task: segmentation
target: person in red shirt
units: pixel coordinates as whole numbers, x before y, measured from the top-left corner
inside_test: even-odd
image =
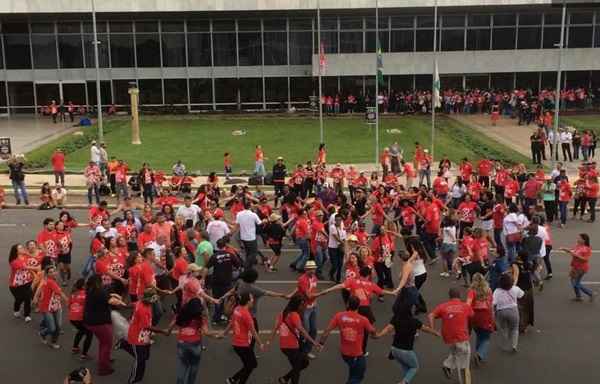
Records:
[[[91,229],[95,229],[100,224],[102,220],[107,219],[111,216],[110,215],[107,209],[108,205],[106,201],[101,201],[98,206],[94,206],[89,209],[88,216]]]
[[[62,221],[57,221],[55,224],[55,239],[58,249],[58,264],[60,273],[59,274],[63,286],[66,286],[71,277],[71,267],[70,269],[71,261],[72,239],[70,230],[65,227],[65,223]]]
[[[350,296],[347,305],[347,310],[335,314],[320,339],[320,344],[324,345],[330,333],[335,329],[339,329],[340,333],[340,349],[342,358],[348,367],[348,378],[347,383],[361,383],[364,378],[366,370],[366,359],[365,352],[363,348],[363,340],[366,334],[370,334],[372,338],[376,338],[376,331],[368,319],[357,312],[360,305],[360,300],[354,296]]]
[[[470,194],[465,194],[464,201],[459,204],[457,211],[459,219],[459,238],[462,238],[465,228],[472,228],[475,221],[477,215],[478,207],[477,202],[473,201]]]
[[[44,251],[45,255],[53,260],[57,259],[59,254],[59,250],[55,228],[55,223],[54,219],[50,218],[46,218],[43,222],[44,227],[38,234],[36,240],[40,248]]]
[[[306,263],[310,256],[311,224],[305,209],[300,209],[298,218],[297,218],[295,226],[295,233],[296,243],[302,253],[294,260],[290,266],[293,269],[299,271],[303,271]]]
[[[489,189],[490,185],[490,179],[491,171],[493,167],[493,163],[491,160],[484,158],[479,161],[477,165],[478,175],[478,179],[479,183]]]
[[[467,293],[467,298],[466,303],[470,305],[473,310],[474,314],[471,320],[470,324],[476,335],[476,351],[474,355],[474,362],[478,365],[487,360],[487,356],[489,345],[490,336],[495,331],[495,324],[493,312],[492,297],[492,290],[482,274],[476,273],[473,277],[471,286]]]
[[[250,312],[250,308],[254,305],[254,297],[249,293],[244,293],[238,297],[238,304],[231,316],[228,326],[223,330],[222,335],[227,334],[231,329],[233,333],[232,340],[232,345],[235,352],[239,357],[242,362],[243,367],[232,376],[226,379],[226,383],[231,384],[245,384],[253,371],[258,365],[254,349],[254,341],[258,344],[260,349],[264,351],[264,345],[256,328],[254,320]]]
[[[266,344],[270,344],[277,333],[279,334],[279,340],[281,352],[286,356],[291,366],[291,370],[286,374],[278,379],[278,383],[285,383],[298,384],[299,382],[301,371],[308,367],[309,361],[301,348],[300,335],[303,339],[303,343],[309,343],[319,349],[321,347],[303,326],[300,313],[302,305],[305,303],[305,298],[301,295],[295,294],[291,298],[282,313],[278,315],[270,338]]]
[[[126,339],[121,340],[118,347],[126,351],[135,359],[129,379],[128,384],[138,383],[142,381],[145,373],[146,363],[150,356],[151,338],[152,333],[158,333],[168,335],[168,332],[160,328],[153,326],[153,312],[152,308],[153,304],[158,302],[159,298],[157,290],[151,287],[144,290],[140,300],[135,304]]]
[[[568,210],[568,204],[573,197],[573,190],[571,184],[566,180],[561,180],[558,184],[558,195],[559,215],[561,226],[561,228],[564,228],[566,223]]]
[[[51,157],[51,161],[55,178],[55,184],[61,184],[64,188],[65,170],[65,155],[63,151],[58,147]]]
[[[456,369],[464,379],[463,383],[470,384],[470,372],[469,368],[470,356],[470,348],[469,321],[474,315],[474,311],[470,305],[460,300],[461,297],[460,292],[457,288],[450,288],[449,293],[450,300],[437,306],[428,316],[429,324],[430,328],[435,329],[435,319],[441,319],[442,323],[442,327],[441,331],[444,342],[450,349],[450,353],[447,359],[443,363],[443,370],[447,378],[451,378],[452,370]]]
[[[570,255],[572,258],[570,266],[571,268],[570,274],[571,283],[575,293],[575,301],[582,301],[581,292],[587,295],[592,302],[596,295],[591,289],[590,289],[582,285],[582,280],[584,275],[589,272],[589,261],[592,255],[592,250],[590,246],[590,239],[589,235],[585,233],[581,233],[578,237],[576,245],[573,249],[561,248],[561,250]]]
[[[459,169],[460,175],[463,181],[467,184],[470,182],[472,173],[473,173],[473,167],[472,165],[467,158],[464,158],[461,162],[459,166]]]
[[[80,354],[80,360],[89,360],[88,352],[91,346],[93,335],[91,331],[83,324],[83,318],[86,295],[85,286],[85,279],[80,278],[74,284],[68,303],[69,312],[68,319],[73,326],[78,330],[74,338],[72,349],[72,354]],[[79,345],[82,339],[84,339],[83,350],[80,349]]]
[[[202,342],[203,336],[207,336],[217,338],[221,338],[221,332],[208,330],[208,320],[204,313],[204,306],[199,298],[194,298],[184,305],[170,324],[166,332],[170,335],[175,327],[178,328],[177,337],[177,368],[176,372],[177,382],[182,383],[195,383],[197,378],[198,370],[203,348]]]
[[[443,201],[446,201],[447,195],[449,191],[449,186],[447,180],[444,176],[444,174],[441,170],[436,177],[433,182],[433,190],[437,198],[438,198]]]
[[[40,270],[39,266],[31,265],[28,261],[27,250],[20,244],[16,244],[11,247],[9,255],[10,274],[9,277],[9,289],[15,300],[14,301],[13,309],[15,318],[21,317],[21,306],[23,303],[23,315],[26,322],[30,322],[31,305],[32,295],[32,273],[36,273]]]
[[[32,302],[37,303],[39,312],[42,316],[42,320],[40,324],[40,328],[39,335],[43,343],[54,349],[59,349],[60,347],[57,343],[61,329],[62,305],[62,301],[68,302],[68,297],[65,295],[56,281],[57,274],[57,270],[55,266],[51,264],[45,268],[44,276],[45,278],[38,288]],[[52,336],[49,345],[46,336]]]
[[[524,213],[529,216],[529,208],[533,206],[534,207],[536,206],[538,198],[542,185],[536,178],[534,174],[529,174],[528,179],[523,186],[523,197],[524,195],[523,209]]]
[[[584,187],[586,200],[590,214],[590,218],[587,222],[593,223],[595,220],[595,208],[600,191],[600,187],[598,183],[598,178],[594,176],[588,176],[587,180]]]

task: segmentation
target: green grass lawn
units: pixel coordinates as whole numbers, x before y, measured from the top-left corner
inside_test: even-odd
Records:
[[[575,127],[579,130],[594,130],[597,135],[600,135],[600,115],[581,115],[579,116],[567,116],[561,117],[561,123],[571,126]]]
[[[284,156],[288,167],[314,158],[319,142],[319,125],[317,119],[269,118],[247,118],[241,119],[223,117],[218,119],[210,118],[186,119],[145,119],[141,121],[141,133],[142,145],[132,145],[129,121],[109,121],[105,123],[106,130],[105,139],[109,155],[125,160],[136,170],[146,160],[154,169],[169,169],[178,158],[185,163],[188,170],[205,174],[213,170],[221,172],[223,167],[223,155],[225,151],[232,153],[234,173],[254,170],[254,149],[256,144],[261,144],[268,159],[266,166],[268,170],[277,156]],[[454,160],[466,157],[474,159],[486,156],[506,161],[523,162],[528,160],[513,150],[485,137],[455,121],[440,116],[436,125],[435,155],[437,159],[444,153]],[[373,163],[375,158],[375,128],[369,129],[361,118],[351,119],[325,119],[324,129],[329,163]],[[411,116],[382,119],[380,129],[380,147],[390,146],[396,140],[405,151],[405,155],[412,156],[415,140],[429,148],[431,139],[431,125],[429,117]],[[81,170],[89,159],[89,146],[67,153],[67,170]],[[59,140],[35,151],[32,155],[51,152],[57,145],[62,145]],[[239,136],[232,135],[233,130],[244,130],[247,134]],[[387,133],[391,129],[401,130],[399,134]]]

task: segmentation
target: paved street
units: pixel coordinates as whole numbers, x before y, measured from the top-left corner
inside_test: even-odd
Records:
[[[4,117],[0,119],[0,136],[11,138],[12,150],[13,154],[25,153],[34,149],[64,134],[78,130],[80,128],[73,128],[73,123],[69,122],[60,122],[53,124],[51,118],[47,116],[32,117],[31,115],[14,115],[8,118]]]
[[[576,303],[569,301],[573,295],[568,282],[569,257],[559,252],[553,254],[554,276],[541,294],[536,294],[536,328],[521,337],[519,354],[512,356],[499,351],[497,344],[492,340],[489,362],[484,367],[473,370],[473,383],[497,384],[530,382],[551,384],[578,383],[597,383],[600,379],[595,363],[598,355],[600,303]],[[70,354],[73,331],[66,321],[65,332],[59,342],[62,347],[59,351],[54,351],[41,344],[36,334],[39,315],[29,326],[11,316],[12,297],[6,287],[0,297],[3,310],[0,314],[1,363],[0,370],[3,382],[33,383],[38,382],[59,383],[67,372],[82,364]],[[0,212],[0,243],[5,252],[5,261],[10,245],[34,238],[45,216],[57,216],[57,211],[43,212],[32,210],[5,210]],[[221,340],[206,339],[207,350],[203,354],[198,383],[220,383],[241,365],[231,348],[229,339]],[[330,338],[323,352],[303,374],[302,382],[325,383],[344,383],[346,368],[339,355],[337,335]],[[440,367],[447,350],[440,340],[423,333],[415,345],[422,365],[414,383],[440,383],[449,382],[443,377]],[[401,375],[400,366],[386,358],[392,338],[370,341],[366,384],[390,384],[399,382]],[[156,336],[144,384],[175,382],[175,338],[166,339],[162,336]],[[261,354],[258,368],[252,376],[251,384],[274,383],[276,378],[288,370],[288,364],[275,343],[268,352]],[[592,235],[593,248],[600,251],[600,241],[594,236],[600,232],[600,223],[569,222],[566,230],[553,229],[555,248],[573,245],[578,232],[586,232]],[[439,263],[431,268],[423,293],[430,308],[445,299],[448,287],[459,285],[453,280],[442,280],[439,276],[440,268]],[[275,291],[288,292],[294,288],[295,275],[282,268],[277,274],[261,274],[262,286]],[[262,330],[272,329],[275,314],[285,306],[283,300],[265,298],[259,303],[259,323]],[[125,352],[116,352],[114,356],[116,373],[108,378],[98,378],[94,382],[100,384],[125,383],[132,360]],[[83,228],[74,231],[74,271],[78,273],[87,254],[89,243],[87,230]],[[333,294],[319,300],[319,328],[323,329],[333,313],[342,308],[340,295]],[[591,263],[591,271],[586,279],[595,290],[600,290],[600,255],[595,251]],[[373,303],[379,329],[391,316],[391,298],[384,303]],[[0,265],[0,273],[5,277],[8,273],[7,262],[3,261]],[[73,211],[75,216],[85,222],[86,211]],[[283,267],[296,251],[284,253]],[[97,343],[94,339],[91,355],[97,355]],[[95,373],[95,361],[85,363]]]

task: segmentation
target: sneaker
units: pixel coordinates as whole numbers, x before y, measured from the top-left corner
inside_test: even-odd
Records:
[[[71,350],[72,354],[79,354],[80,352],[80,348],[78,347],[73,347]]]
[[[40,333],[42,332],[38,332],[38,334],[41,340],[42,344],[47,345],[48,343],[49,342],[45,339],[47,338]]]
[[[441,272],[440,275],[442,277],[446,277],[444,278],[450,277],[450,274],[447,272]]]
[[[286,384],[288,383],[288,379],[287,381],[284,377],[279,377],[277,381],[280,384]]]
[[[511,350],[512,353],[518,353],[518,348],[514,346],[513,346]]]
[[[451,369],[444,366],[443,365],[442,370],[444,374],[447,379],[451,379],[452,375],[452,373]]]
[[[367,352],[369,351],[365,352],[363,356],[365,357],[365,358],[369,356],[369,352]]]
[[[81,361],[85,361],[90,360],[93,358],[86,354],[82,354],[79,356],[79,360]]]
[[[28,323],[32,321],[32,318],[30,316],[26,316],[24,320],[26,324],[27,323]]]
[[[554,274],[550,273],[546,275],[545,280],[549,280],[552,279],[553,275]]]
[[[225,384],[236,384],[236,380],[235,382],[233,378],[226,378],[225,382],[227,383]]]
[[[309,359],[313,360],[317,358],[317,356],[316,355],[312,353],[308,353],[307,356]]]
[[[540,282],[538,288],[540,293],[541,292],[544,290],[544,286],[543,282]]]
[[[21,313],[19,310],[18,312],[14,312],[13,314],[14,318],[19,318],[21,317]]]
[[[58,350],[59,348],[60,350],[60,345],[56,343],[51,343],[49,344],[50,348]]]
[[[384,300],[383,296],[378,296],[377,300],[380,302],[382,302],[382,303],[386,301]]]

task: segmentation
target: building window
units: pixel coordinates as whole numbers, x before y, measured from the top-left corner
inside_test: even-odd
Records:
[[[391,52],[414,52],[415,34],[414,30],[391,30]]]
[[[98,51],[99,67],[104,68],[109,67],[109,49],[108,34],[98,34],[98,40],[100,43],[98,46]],[[93,40],[94,41],[92,34],[84,34],[84,46],[85,64],[87,68],[95,68],[95,56]]]
[[[341,31],[340,34],[340,53],[363,53],[363,31]]]
[[[467,29],[467,50],[490,50],[490,28],[479,28],[477,29]]]
[[[83,55],[81,35],[77,34],[73,35],[58,35],[59,48],[60,66],[62,68],[83,68]]]
[[[508,91],[514,89],[514,73],[492,73],[490,76],[491,88],[501,90]]]
[[[207,79],[204,78],[200,79],[189,79],[190,97],[190,102],[193,104],[212,104],[212,79]]]
[[[12,106],[28,106],[26,107],[34,106],[34,90],[32,82],[8,82],[8,92],[9,104]],[[27,112],[27,110],[21,109],[16,109],[15,112]]]
[[[265,92],[266,102],[275,102],[279,103],[283,102],[287,102],[288,98],[288,77],[266,77],[265,80]]]
[[[216,103],[225,103],[238,104],[238,80],[231,78],[218,78],[214,80],[215,82],[215,99]]]
[[[136,42],[137,64],[138,67],[161,67],[160,47],[159,36],[156,32],[152,34],[148,33],[136,33]],[[136,23],[136,29],[139,23]]]
[[[443,29],[441,33],[441,51],[460,51],[464,50],[464,29]]]
[[[187,79],[165,79],[164,82],[165,104],[187,104],[188,102]]]
[[[541,45],[541,26],[533,27],[525,27],[519,26],[518,30],[517,49],[540,49]]]
[[[565,88],[578,88],[580,87],[587,88],[590,86],[590,77],[591,71],[570,71],[565,73]]]
[[[556,86],[557,72],[542,72],[541,75],[541,88],[544,89],[556,89]]]
[[[379,30],[379,40],[382,52],[390,52],[389,43],[389,30]],[[375,31],[366,31],[366,52],[376,52],[376,42],[375,38],[376,34]]]
[[[290,94],[292,102],[296,102],[309,103],[309,97],[315,95],[315,90],[312,77],[290,77]]]
[[[396,75],[394,76],[390,76],[391,87],[393,91],[399,92],[408,91],[412,91],[414,87],[414,75]]]
[[[135,80],[113,80],[113,88],[114,98],[113,102],[118,105],[130,105],[130,96],[128,92],[129,88],[129,82],[135,82]]]
[[[263,103],[263,82],[262,78],[244,78],[239,80],[239,85],[240,99],[242,103]]]
[[[415,86],[417,90],[430,90],[432,87],[433,76],[431,75],[415,75]]]
[[[206,67],[212,65],[211,60],[211,47],[210,34],[206,33],[188,33],[187,37],[188,41],[188,66]]]
[[[346,97],[351,94],[356,97],[363,94],[363,76],[341,76],[340,79],[340,92],[343,97]]]
[[[4,39],[4,45],[6,65],[7,69],[31,69],[32,65],[31,60],[30,48],[29,35],[25,34],[7,34],[5,33],[3,37]],[[14,85],[12,89],[15,89]]]
[[[163,104],[162,89],[162,79],[139,79],[139,88],[140,92],[139,96],[140,104],[143,105],[151,105],[149,104],[161,105]]]
[[[110,81],[100,81],[101,98],[102,104],[106,106],[112,104],[111,96],[111,92]],[[87,81],[88,103],[91,105],[96,105],[97,101],[96,82],[94,81]]]
[[[324,95],[333,96],[338,93],[338,77],[334,76],[324,76],[326,77],[322,77],[322,85],[323,87],[322,92]]]
[[[212,36],[213,40],[214,62],[214,66],[236,66],[237,64],[236,54],[237,50],[236,45],[236,33],[214,33]]]
[[[110,22],[109,25],[110,29],[110,33],[126,33],[133,32],[133,30],[132,23],[128,21],[118,21],[114,22]]]
[[[186,67],[185,40],[185,35],[181,33],[162,33],[162,42],[163,64],[164,67]]]
[[[133,44],[133,34],[110,34],[110,47],[111,67],[120,67],[129,68],[135,66]]]
[[[264,40],[264,65],[287,65],[287,36],[286,32],[264,32],[263,38]]]
[[[433,51],[433,38],[434,36],[433,29],[420,29],[416,31],[416,52],[422,52]]]
[[[262,53],[261,36],[260,32],[251,33],[247,32],[241,32],[238,34],[239,54],[239,66],[255,66],[262,65]]]
[[[338,31],[325,31],[321,30],[321,40],[324,47],[325,54],[338,54]],[[319,47],[318,41],[315,47],[315,53],[318,53]],[[315,41],[317,41],[317,33],[315,30]]]
[[[560,27],[554,27],[544,26],[543,47],[545,49],[554,49],[559,45],[560,41]]]
[[[568,33],[568,48],[591,48],[592,46],[593,26],[570,26]]]
[[[465,89],[488,89],[489,87],[489,76],[488,74],[485,74],[481,75],[466,75],[465,78]]]
[[[290,43],[289,47],[290,51],[290,65],[310,65],[312,62],[312,32],[290,32],[289,37]]]
[[[57,63],[56,40],[55,35],[37,34],[32,34],[31,37],[33,50],[34,68],[37,69],[53,69],[57,68]]]
[[[515,49],[515,44],[516,32],[514,27],[510,28],[495,28],[493,29],[493,33],[492,50],[506,50]]]

